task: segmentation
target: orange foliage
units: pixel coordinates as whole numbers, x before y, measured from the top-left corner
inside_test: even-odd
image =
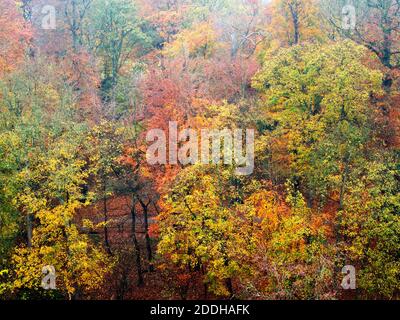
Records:
[[[17,3],[15,0],[1,0],[0,5],[0,77],[16,68],[22,61],[27,48],[27,45],[31,37],[31,31],[30,29],[23,19],[22,14],[18,12]]]

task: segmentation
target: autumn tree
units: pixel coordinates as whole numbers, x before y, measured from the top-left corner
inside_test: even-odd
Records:
[[[25,22],[19,10],[17,2],[13,0],[4,0],[0,5],[0,22],[3,27],[0,33],[0,77],[14,69],[18,64],[22,62],[27,48],[27,44],[31,38],[31,31],[29,27]]]
[[[384,67],[387,68],[383,82],[384,88],[389,92],[395,79],[393,72],[400,69],[400,31],[399,22],[400,2],[397,0],[385,0],[369,1],[360,0],[351,2],[355,12],[349,12],[355,15],[348,18],[355,19],[355,24],[354,28],[343,28],[342,24],[343,18],[342,9],[347,5],[347,1],[331,1],[323,3],[326,14],[329,20],[343,36],[351,39],[371,50],[379,59]]]
[[[280,56],[273,60],[265,62],[264,69],[255,77],[255,85],[265,96],[264,104],[266,113],[265,124],[265,135],[271,139],[285,139],[283,152],[288,155],[285,165],[292,169],[286,172],[286,178],[290,180],[296,190],[300,191],[305,197],[309,208],[323,212],[330,206],[334,205],[336,209],[334,228],[330,227],[338,247],[335,263],[339,265],[350,262],[356,264],[359,258],[349,253],[357,246],[359,254],[365,251],[368,261],[359,266],[364,277],[383,260],[389,258],[381,256],[375,252],[376,246],[383,246],[387,241],[365,231],[373,243],[366,241],[359,245],[354,242],[362,228],[356,223],[365,220],[373,226],[387,217],[394,223],[390,225],[382,223],[381,227],[397,238],[397,220],[389,213],[392,207],[367,208],[361,213],[353,202],[363,198],[358,192],[361,181],[368,181],[376,175],[375,169],[371,172],[365,168],[375,168],[380,172],[385,166],[380,157],[384,143],[374,130],[373,95],[380,95],[382,73],[376,70],[371,70],[361,63],[363,55],[372,53],[350,41],[340,43],[283,50]],[[395,295],[397,283],[394,279],[385,281],[389,286],[379,290],[374,286],[374,294]],[[361,182],[366,198],[380,184],[372,183],[368,187]],[[360,286],[366,296],[373,285],[369,277]],[[397,185],[393,187],[387,196],[395,201]],[[271,158],[277,158],[282,150],[273,148]],[[389,152],[390,159],[395,155]],[[396,163],[395,159],[387,165]],[[317,50],[321,55],[312,50]]]
[[[165,256],[168,264],[172,263],[178,270],[178,279],[186,278],[187,284],[180,284],[186,289],[180,292],[183,298],[187,297],[190,282],[197,273],[201,274],[201,279],[204,286],[205,294],[209,291],[218,296],[234,296],[233,279],[246,272],[246,267],[239,258],[246,255],[246,239],[236,232],[241,223],[240,218],[229,204],[231,194],[222,191],[224,183],[231,175],[229,171],[224,171],[220,179],[216,179],[212,171],[200,166],[193,166],[181,172],[173,188],[166,199],[164,209],[159,217],[160,233],[161,239],[158,246],[159,253]]]
[[[140,20],[137,16],[135,4],[131,1],[123,0],[114,0],[110,1],[96,0],[92,5],[89,13],[88,24],[85,34],[85,41],[92,52],[93,52],[102,60],[102,72],[103,74],[101,88],[103,95],[103,99],[108,100],[111,98],[112,90],[116,85],[119,78],[121,69],[132,60],[135,47],[141,45],[146,47],[147,36],[141,31]]]
[[[273,0],[268,6],[267,10],[270,21],[266,28],[267,29],[266,42],[267,46],[272,52],[281,47],[292,46],[306,42],[319,42],[324,39],[323,28],[323,23],[321,22],[320,15],[318,8],[317,1],[311,0]]]

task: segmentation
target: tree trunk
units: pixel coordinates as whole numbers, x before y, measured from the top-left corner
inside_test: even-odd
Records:
[[[296,3],[294,4],[289,4],[290,13],[291,13],[294,31],[293,45],[297,45],[299,43],[300,35],[300,31],[298,11],[298,4]]]
[[[148,208],[151,202],[150,201],[147,205],[141,200],[139,200],[141,205],[143,209],[144,218],[145,238],[146,244],[147,256],[149,264],[149,271],[152,272],[154,271],[154,267],[152,261],[153,261],[153,257],[151,245],[151,242],[149,234],[148,212]]]
[[[103,205],[104,223],[105,223],[104,228],[104,235],[105,245],[106,249],[109,254],[113,254],[112,253],[109,241],[108,233],[108,229],[107,225],[108,221],[108,211],[107,206],[106,187],[106,183],[104,183],[103,198]]]
[[[27,214],[26,217],[27,239],[27,245],[29,248],[32,247],[32,216],[29,214]]]
[[[139,244],[136,235],[136,218],[135,201],[135,197],[133,194],[132,201],[131,217],[132,219],[132,237],[134,246],[136,261],[137,273],[138,281],[137,279],[137,284],[139,287],[143,286],[144,282],[143,277],[143,273],[141,265],[141,253]]]
[[[72,21],[72,29],[73,47],[74,51],[77,52],[78,44],[78,39],[77,28],[78,30],[77,21],[77,17],[76,4],[75,0],[72,0],[72,16],[73,14]]]

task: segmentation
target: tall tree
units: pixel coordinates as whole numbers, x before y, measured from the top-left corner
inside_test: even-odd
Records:
[[[400,70],[400,0],[360,0],[352,1],[355,17],[348,17],[355,20],[355,28],[343,28],[342,24],[343,18],[342,8],[347,5],[347,1],[337,0],[333,1],[323,2],[326,14],[329,20],[343,36],[347,37],[366,47],[374,53],[379,59],[383,66],[387,68],[383,82],[383,87],[388,91],[390,91],[394,80],[392,72],[396,70]]]
[[[5,73],[14,69],[18,64],[22,62],[27,48],[27,44],[30,40],[31,36],[31,31],[28,24],[24,20],[23,16],[19,10],[17,2],[13,0],[6,0],[1,2],[0,7],[0,24],[3,26],[0,31],[0,79]]]

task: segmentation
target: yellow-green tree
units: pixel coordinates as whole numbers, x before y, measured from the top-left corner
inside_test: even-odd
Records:
[[[269,163],[273,168],[287,166],[288,170],[277,170],[283,173],[278,182],[288,179],[296,192],[300,191],[306,200],[307,207],[313,209],[313,216],[330,213],[328,222],[324,223],[337,249],[334,261],[336,268],[334,277],[339,284],[341,268],[347,264],[353,264],[359,272],[359,297],[381,296],[394,298],[398,293],[398,262],[392,250],[397,250],[395,243],[399,237],[398,218],[395,213],[398,203],[398,185],[395,181],[397,157],[395,153],[382,151],[385,145],[374,125],[375,114],[374,96],[381,94],[382,73],[368,68],[363,63],[363,58],[373,55],[362,47],[348,41],[323,45],[311,45],[281,50],[279,56],[266,62],[254,81],[254,85],[263,95],[261,104],[264,111],[261,121],[266,129],[260,144],[259,152],[272,145],[272,150],[265,151],[270,154]],[[286,155],[285,162],[277,164],[275,160]],[[385,262],[390,267],[383,272]],[[281,143],[273,145],[276,140]]]
[[[233,186],[227,190],[232,173],[228,170],[215,171],[200,165],[196,165],[182,171],[165,201],[164,209],[159,218],[160,236],[158,250],[166,259],[167,263],[178,269],[180,274],[188,276],[188,280],[196,273],[200,274],[206,289],[218,296],[234,296],[233,279],[238,279],[249,271],[244,258],[248,253],[247,235],[240,233],[240,227],[246,220],[235,209],[233,200],[235,192]],[[186,296],[187,292],[183,292],[183,296]]]
[[[44,152],[31,153],[29,166],[20,171],[17,178],[25,182],[25,186],[17,195],[14,200],[16,204],[24,214],[29,216],[32,224],[32,233],[27,245],[20,245],[13,254],[13,292],[22,297],[27,294],[44,294],[41,289],[42,267],[49,265],[54,266],[57,278],[57,293],[69,298],[83,296],[102,284],[111,264],[102,247],[98,247],[84,232],[84,226],[77,224],[76,216],[77,210],[90,202],[91,198],[90,194],[83,199],[81,186],[85,185],[91,171],[81,154],[84,150],[85,137],[77,132],[73,135],[62,135],[55,138],[49,144]]]

